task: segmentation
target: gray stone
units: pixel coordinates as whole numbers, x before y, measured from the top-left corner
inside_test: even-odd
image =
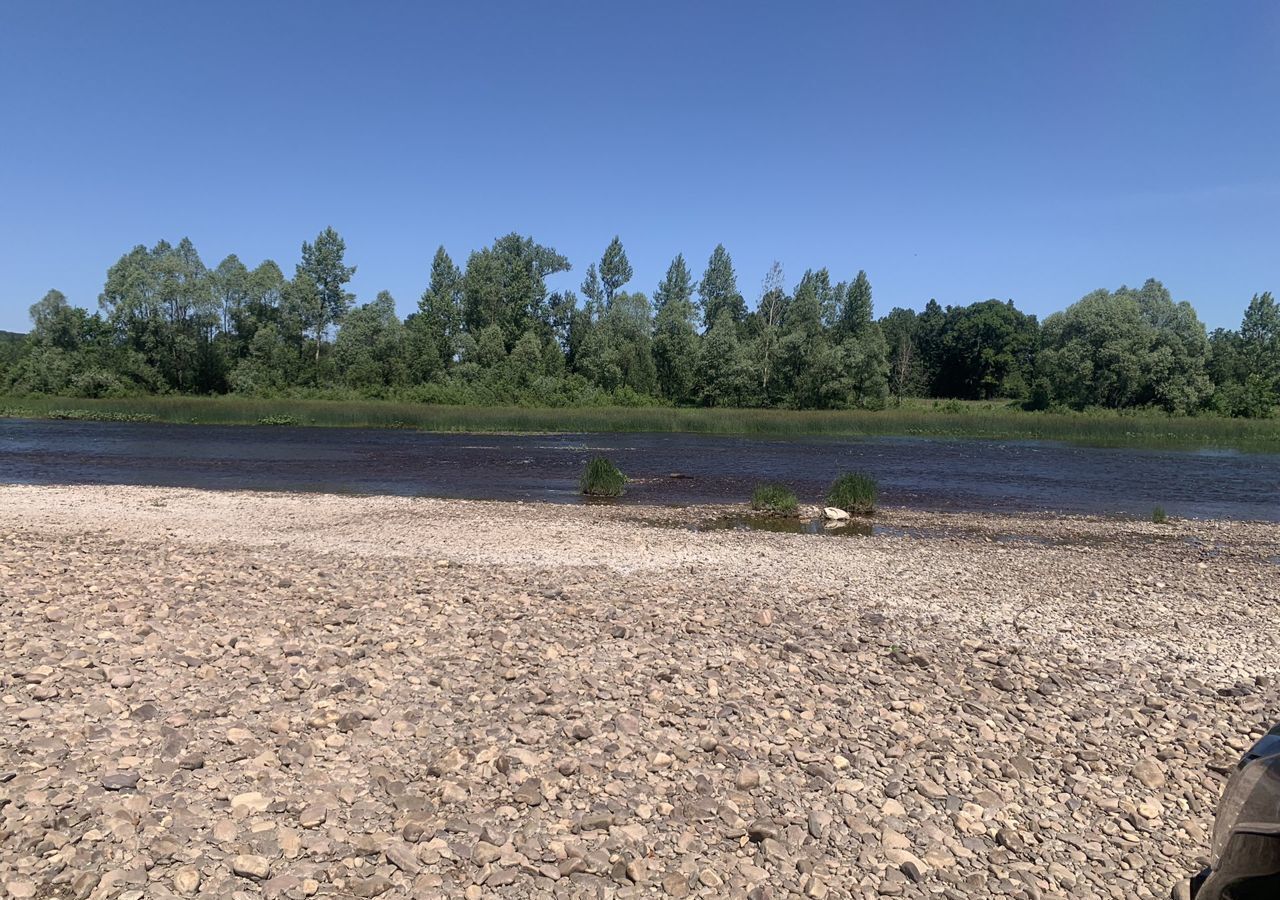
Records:
[[[101,776],[100,785],[107,791],[131,791],[135,789],[140,779],[139,772],[117,772]]]

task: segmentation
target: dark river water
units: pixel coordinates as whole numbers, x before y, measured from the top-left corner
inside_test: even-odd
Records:
[[[760,480],[790,484],[802,502],[818,502],[835,475],[848,470],[868,471],[880,482],[882,503],[930,509],[989,511],[1051,511],[1148,516],[1157,504],[1171,515],[1280,521],[1280,455],[1213,451],[1086,448],[1054,443],[906,438],[799,438],[792,440],[670,434],[469,435],[357,429],[195,426],[0,419],[0,482],[151,485],[211,488],[373,493],[483,499],[577,501],[576,481],[586,457],[606,453],[632,480],[623,502],[674,504],[744,501]]]

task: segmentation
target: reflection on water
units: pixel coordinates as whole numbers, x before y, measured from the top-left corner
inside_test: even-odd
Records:
[[[607,454],[631,479],[621,503],[675,504],[744,503],[760,482],[782,482],[804,503],[819,504],[837,474],[865,470],[878,480],[883,504],[938,510],[1118,514],[1148,518],[1157,504],[1174,516],[1280,521],[1280,455],[1140,449],[1087,448],[1054,443],[906,438],[801,438],[792,440],[674,434],[510,435],[433,434],[406,430],[235,427],[0,419],[0,481],[32,483],[134,484],[207,488],[373,493],[482,499],[578,502],[577,480],[588,456]]]

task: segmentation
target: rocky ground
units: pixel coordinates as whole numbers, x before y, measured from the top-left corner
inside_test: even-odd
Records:
[[[885,512],[892,533],[865,538],[687,530],[715,512],[117,488],[0,488],[0,895],[11,897],[765,897],[1159,898],[1200,860],[1225,769],[1280,713],[1277,697],[1280,526],[1201,522],[1146,523]]]

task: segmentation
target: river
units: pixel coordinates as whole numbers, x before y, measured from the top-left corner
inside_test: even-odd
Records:
[[[576,481],[586,457],[607,454],[632,479],[622,503],[684,504],[744,501],[758,481],[779,481],[792,487],[802,502],[819,502],[835,475],[852,469],[869,472],[880,482],[882,504],[944,510],[1079,513],[1148,516],[1157,504],[1174,516],[1280,521],[1280,455],[1235,452],[1089,448],[1057,443],[874,437],[777,439],[671,434],[566,434],[544,435],[439,434],[394,430],[111,423],[0,419],[0,482],[35,484],[125,484],[210,488],[413,495],[482,499],[577,502]]]

